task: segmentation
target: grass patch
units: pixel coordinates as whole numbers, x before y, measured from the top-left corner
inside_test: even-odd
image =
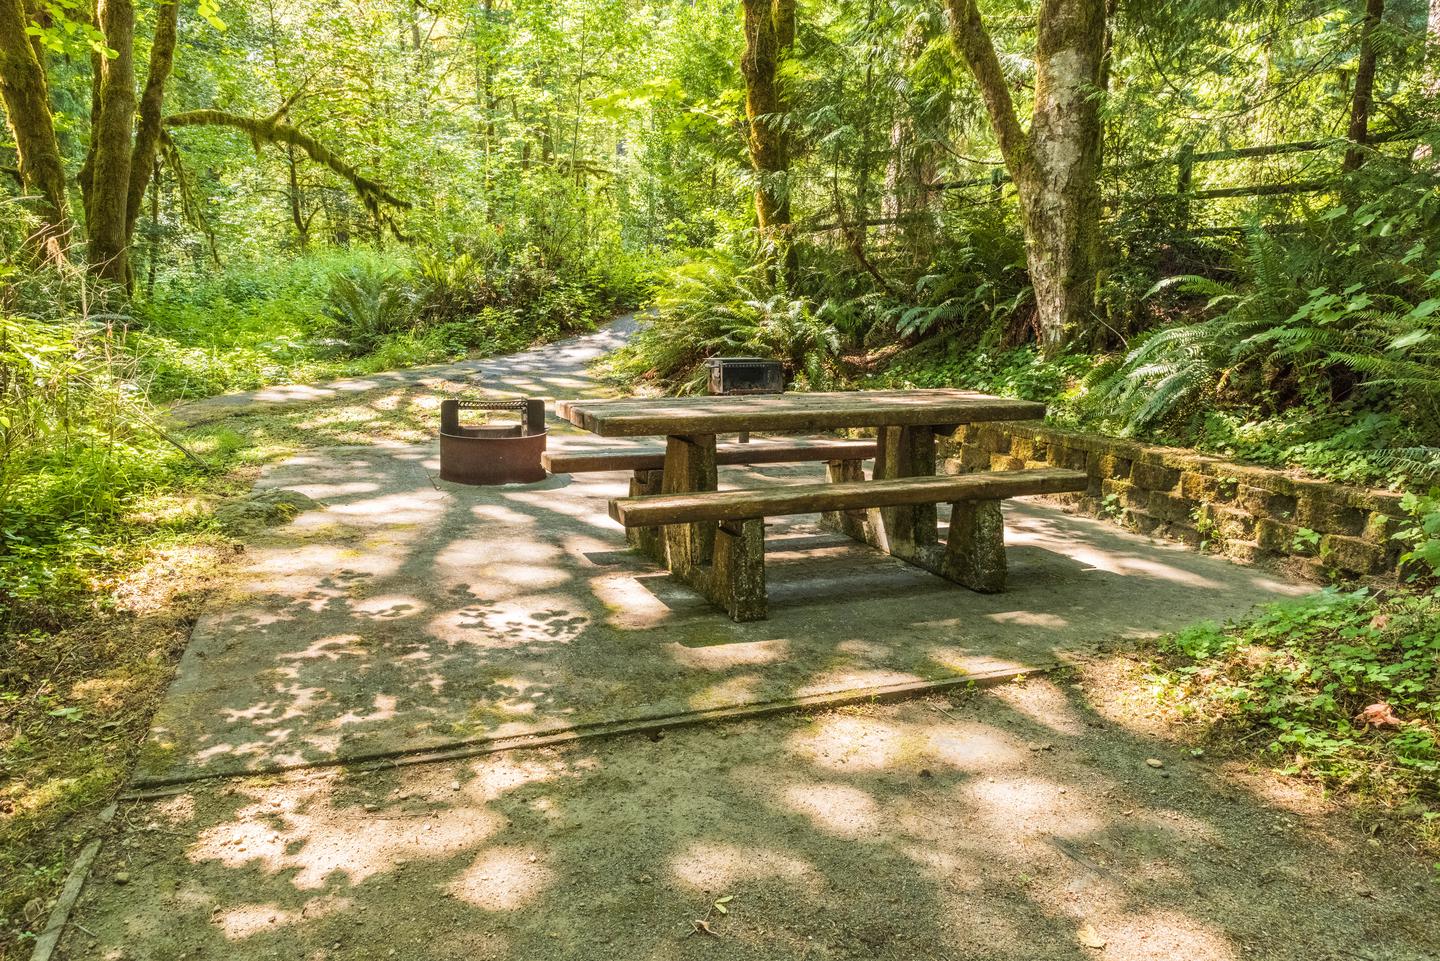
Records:
[[[214,574],[234,551],[221,537],[204,537],[136,552],[134,567],[112,581],[82,618],[78,611],[61,630],[18,632],[11,637],[0,671],[0,958],[26,946],[44,924],[70,862],[92,833],[96,816],[125,785],[155,708],[168,683]]]
[[[1325,590],[1305,598],[1270,605],[1237,624],[1203,622],[1160,640],[1150,679],[1161,703],[1218,743],[1259,755],[1284,774],[1306,778],[1344,795],[1395,828],[1430,856],[1440,857],[1440,593]]]

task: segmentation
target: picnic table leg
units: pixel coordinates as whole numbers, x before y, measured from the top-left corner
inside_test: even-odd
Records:
[[[978,592],[997,593],[1005,589],[1007,566],[1004,539],[1004,523],[999,499],[955,503],[952,507],[951,519],[941,569],[934,572]]]
[[[650,527],[638,527],[626,529],[627,540],[631,546],[659,561],[664,562],[664,544],[660,528]],[[663,470],[643,469],[634,471],[629,489],[630,497],[658,494],[662,491]]]
[[[663,493],[679,493],[717,490],[717,474],[715,458],[716,435],[668,436],[661,489]],[[672,525],[664,527],[665,562],[672,572],[683,574],[693,568],[708,564],[712,557],[716,525],[712,523]]]
[[[867,514],[864,541],[901,558],[927,567],[938,560],[938,518],[936,504],[870,509]],[[873,474],[875,480],[935,475],[935,429],[930,427],[880,427],[877,432],[877,453]]]
[[[666,565],[671,572],[724,610],[735,621],[764,620],[767,606],[764,567],[764,522],[762,518],[716,524],[712,522],[664,526],[660,535]],[[715,435],[669,436],[661,487],[663,494],[716,490]]]
[[[867,511],[862,510],[832,511],[821,512],[821,526],[838,531],[858,540],[866,541],[866,529]],[[831,483],[859,482],[864,481],[863,463],[855,459],[826,462],[826,480]]]

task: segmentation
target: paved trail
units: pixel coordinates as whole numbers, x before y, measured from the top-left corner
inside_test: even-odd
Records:
[[[604,504],[627,488],[624,474],[555,477],[538,485],[475,489],[438,482],[435,444],[380,443],[309,450],[269,470],[260,485],[302,490],[321,505],[252,542],[245,562],[199,623],[136,771],[138,784],[170,793],[123,807],[60,952],[70,959],[405,959],[409,961],[960,959],[1440,958],[1439,904],[1423,864],[1377,853],[1313,794],[1187,751],[1129,695],[1144,689],[1097,650],[1300,589],[1253,571],[1037,504],[1014,505],[1007,514],[1013,591],[975,595],[796,519],[768,531],[772,618],[735,626],[628,550]],[[348,382],[201,402],[206,416],[327,400],[390,386],[428,393],[438,380],[481,373],[486,388],[565,397],[596,391],[585,364],[626,337],[629,324],[525,354]],[[738,712],[762,705],[1051,664],[1059,657],[1077,666],[1075,681],[1035,678],[984,693],[780,716],[458,758],[443,753],[511,747],[523,738]],[[723,482],[788,484],[814,476],[810,468],[728,469]],[[595,444],[599,440],[553,424],[553,446]]]
[[[587,368],[592,361],[622,345],[637,328],[636,314],[623,315],[594,333],[582,335],[517,354],[411,368],[311,385],[276,385],[253,391],[220,395],[177,405],[167,413],[173,423],[189,426],[243,414],[282,410],[325,403],[378,390],[410,387],[427,388],[454,381],[474,381],[479,374],[482,386],[499,390],[527,390],[540,385],[538,393],[563,396],[572,391],[594,389]]]

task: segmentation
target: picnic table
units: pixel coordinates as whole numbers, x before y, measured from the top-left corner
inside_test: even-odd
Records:
[[[961,528],[995,527],[1001,497],[1075,490],[1078,474],[1067,471],[1027,471],[952,478],[936,477],[936,442],[962,425],[977,422],[1043,418],[1044,404],[952,389],[923,389],[765,395],[560,401],[558,416],[602,437],[666,437],[662,468],[635,472],[630,498],[611,502],[611,514],[632,530],[632,541],[742,620],[764,617],[763,560],[763,517],[820,510],[826,523],[881,550],[966,584],[953,552],[940,547],[937,502],[993,504],[993,514],[961,516]],[[875,429],[873,478],[867,482],[858,458],[839,454],[827,464],[827,487],[772,487],[717,492],[717,435],[745,432],[814,433],[853,428]],[[994,555],[995,531],[980,534],[981,552]],[[986,579],[971,576],[968,585],[985,590]],[[732,454],[721,462],[740,462]],[[1003,542],[999,570],[1003,580]],[[994,566],[994,556],[979,560]],[[952,514],[952,543],[957,518]]]

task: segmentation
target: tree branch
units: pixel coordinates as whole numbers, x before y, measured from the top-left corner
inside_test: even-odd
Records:
[[[992,40],[986,29],[974,0],[946,0],[950,36],[953,45],[966,62],[977,83],[1002,154],[1013,177],[1018,180],[1028,168],[1028,139],[1017,118],[1007,82]]]
[[[253,117],[216,110],[196,110],[173,115],[164,119],[166,128],[198,126],[225,126],[246,133],[258,149],[260,144],[291,144],[303,150],[312,160],[325,166],[350,183],[366,208],[373,214],[378,214],[381,204],[407,210],[413,205],[397,196],[384,186],[364,176],[317,140],[295,127],[272,118]]]

